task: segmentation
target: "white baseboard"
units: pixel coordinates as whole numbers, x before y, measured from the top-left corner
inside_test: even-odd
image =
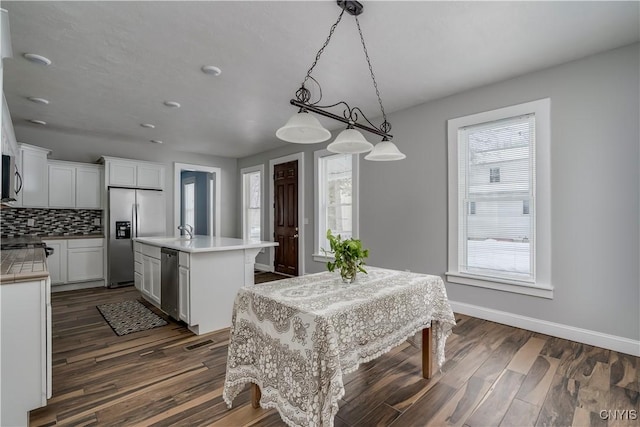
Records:
[[[97,280],[99,281],[94,281],[75,283],[71,283],[56,285],[51,285],[51,293],[66,291],[84,289],[102,287],[106,286],[104,280]]]
[[[254,264],[254,269],[262,271],[273,272],[274,272],[274,268],[269,266],[269,265],[257,263]]]
[[[584,329],[562,324],[547,321],[482,307],[465,303],[450,301],[451,306],[454,312],[515,327],[569,340],[604,348],[639,357],[640,357],[640,341],[633,340],[627,338]]]

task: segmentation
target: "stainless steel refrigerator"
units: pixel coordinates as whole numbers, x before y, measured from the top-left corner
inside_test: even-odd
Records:
[[[166,228],[165,215],[166,209],[164,192],[155,190],[146,190],[110,187],[109,192],[108,232],[109,236],[108,249],[108,287],[115,287],[132,285],[134,280],[134,265],[133,238],[138,237],[166,236]]]

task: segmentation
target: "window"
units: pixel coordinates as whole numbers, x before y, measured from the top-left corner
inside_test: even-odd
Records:
[[[545,99],[448,121],[449,159],[449,261],[447,279],[451,282],[484,287],[552,298],[550,279],[550,219],[549,100]]]
[[[195,177],[191,176],[183,180],[183,195],[184,199],[183,206],[183,224],[188,224],[195,228]]]
[[[358,237],[358,156],[349,154],[335,154],[325,150],[315,152],[316,198],[315,220],[316,232],[314,258],[322,261],[326,256],[322,249],[329,250],[329,244],[326,238],[326,233],[329,228],[335,234],[340,234],[343,238]]]
[[[500,181],[500,168],[490,168],[490,183],[499,183]]]
[[[262,191],[263,185],[262,181],[264,166],[260,165],[253,167],[241,169],[242,181],[242,191],[243,209],[242,213],[243,235],[243,239],[262,240]]]

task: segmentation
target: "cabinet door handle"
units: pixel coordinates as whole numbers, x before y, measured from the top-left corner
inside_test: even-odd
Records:
[[[19,172],[17,170],[15,173],[15,177],[16,177],[18,182],[18,186],[15,190],[16,195],[19,194],[22,189],[23,183],[22,178]]]

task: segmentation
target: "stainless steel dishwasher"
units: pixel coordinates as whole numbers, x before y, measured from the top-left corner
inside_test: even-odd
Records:
[[[178,251],[173,249],[162,247],[161,250],[161,310],[173,318],[179,321],[178,301],[179,303],[179,268],[178,270],[179,255]]]

